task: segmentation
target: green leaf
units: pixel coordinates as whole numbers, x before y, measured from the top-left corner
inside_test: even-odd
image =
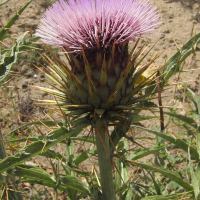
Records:
[[[161,84],[161,88],[166,85],[170,77],[171,77],[176,73],[180,71],[180,66],[187,57],[193,53],[195,53],[196,48],[197,46],[200,42],[200,33],[198,33],[198,34],[191,38],[188,42],[183,45],[183,47],[178,50],[166,63],[164,69],[164,75],[163,81]],[[147,93],[151,93],[157,91],[157,85],[154,87],[148,88]],[[160,71],[161,75],[163,73],[163,69],[161,69]]]
[[[176,139],[173,137],[166,134],[164,134],[161,132],[154,131],[140,126],[134,125],[132,125],[132,127],[136,127],[143,130],[147,131],[156,135],[172,143],[178,147],[179,148],[185,151],[186,152],[188,152],[188,148],[190,146],[182,140],[180,139]],[[193,158],[197,161],[199,161],[199,156],[197,151],[194,147],[190,147],[190,153]]]
[[[25,165],[20,165],[16,167],[15,168],[15,169],[10,172],[12,175],[22,177],[28,178],[32,180],[31,182],[33,182],[47,186],[54,188],[56,185],[56,181],[54,178],[54,177],[44,170],[38,167],[29,166]],[[78,191],[86,195],[90,194],[89,193],[89,190],[87,186],[85,184],[75,177],[70,176],[68,175],[64,175],[60,174],[59,177],[60,182],[59,189],[63,191],[66,191],[66,189],[70,188],[74,190]],[[26,179],[25,181],[22,182],[26,182]],[[27,182],[29,182],[28,179]]]
[[[127,192],[126,192],[124,200],[129,200],[133,198],[133,192],[131,188],[128,188]]]
[[[97,154],[97,149],[95,148],[91,149],[89,149],[81,153],[74,161],[75,165],[77,166],[86,160],[90,157]]]
[[[0,41],[4,41],[3,40],[6,36],[7,33],[12,26],[18,18],[19,16],[25,9],[32,1],[33,0],[28,1],[19,11],[18,11],[16,15],[11,18],[10,20],[0,32]]]
[[[7,141],[10,142],[23,142],[28,140],[31,141],[37,141],[43,138],[42,136],[31,136],[26,138],[12,139]],[[92,138],[88,138],[87,136],[82,136],[78,137],[71,137],[70,139],[74,141],[80,141],[87,142],[95,144],[95,142],[96,140]],[[42,123],[37,123],[38,125],[42,125]]]
[[[199,155],[199,160],[200,158],[200,100],[198,96],[191,90],[188,87],[187,89],[190,95],[186,95],[193,101],[195,109],[195,110],[193,114],[196,124],[197,124],[196,137],[197,150]]]
[[[131,125],[132,124],[141,120],[142,120],[139,115],[139,113],[142,111],[140,110],[134,110],[135,119],[134,117],[129,119],[124,119],[124,118],[119,120],[119,122],[120,126],[115,126],[114,130],[112,131],[111,135],[112,145],[110,142],[110,152],[114,151],[114,147],[117,145],[120,140],[128,131]]]
[[[87,187],[83,182],[78,179],[78,178],[67,175],[60,175],[59,178],[61,181],[61,183],[67,187],[70,187],[72,189],[77,190],[82,193],[87,194],[89,194],[89,191]]]
[[[136,165],[148,170],[152,170],[156,172],[161,173],[162,175],[167,177],[174,181],[180,185],[188,191],[192,191],[193,189],[193,187],[189,184],[191,183],[189,183],[184,180],[183,179],[180,175],[170,170],[167,170],[160,167],[160,168],[155,167],[151,165],[143,164],[144,163],[133,162],[132,166],[133,165]]]
[[[44,152],[56,144],[61,142],[67,138],[69,138],[72,136],[76,136],[88,126],[90,125],[89,121],[83,118],[84,119],[79,119],[72,122],[76,125],[69,130],[66,129],[62,127],[49,133],[48,135],[41,140],[34,142],[31,144],[25,147],[19,151],[16,155],[7,157],[0,162],[0,173],[2,173],[7,170],[12,168],[33,157],[43,152]]]
[[[111,138],[112,144],[110,144],[110,152],[114,151],[114,148],[118,143],[120,140],[128,131],[132,123],[133,121],[134,123],[134,119],[124,119],[126,120],[121,120],[120,123],[122,126],[115,126],[115,127],[111,134]],[[114,144],[114,147],[113,146]]]
[[[68,165],[72,167],[74,166],[74,161],[75,155],[74,144],[72,140],[71,139],[71,138],[67,141],[66,146],[66,154],[68,161]],[[75,174],[73,170],[70,170],[69,175],[71,175],[75,176]]]
[[[132,161],[140,159],[154,153],[158,153],[159,151],[164,149],[166,147],[154,147],[150,148],[144,149],[139,148],[137,152],[134,153],[129,156],[128,160],[134,160]]]
[[[173,181],[172,181],[167,185],[175,189],[176,190],[180,189],[180,185]]]
[[[44,152],[41,154],[38,155],[43,156],[44,156],[48,158],[56,159],[66,163],[67,161],[67,160],[63,155],[58,152],[56,152],[52,150],[48,149],[48,150]]]
[[[170,195],[172,194],[168,195],[155,195],[146,197],[141,199],[142,200],[176,200],[181,199],[179,197],[184,195],[184,193],[179,193],[181,194],[174,194]]]
[[[157,195],[161,195],[161,193],[162,195],[161,190],[154,177],[155,175],[154,174],[152,175],[149,171],[148,169],[147,171],[151,177],[156,191]]]
[[[71,137],[71,140],[75,141],[79,141],[91,143],[95,144],[96,140],[95,138],[88,136],[90,137],[86,136],[81,136],[77,137]]]
[[[199,33],[193,37],[185,44],[183,46],[181,49],[177,51],[177,53],[172,56],[167,62],[164,69],[165,69],[166,74],[164,76],[164,83],[163,81],[162,86],[164,86],[172,75],[180,71],[180,66],[182,63],[190,54],[195,53],[196,48],[197,46],[200,42],[200,33]]]
[[[6,186],[6,189],[8,193],[8,198],[14,200],[22,200],[22,196],[21,195],[18,191],[18,185],[16,183],[15,178],[10,176],[10,174],[7,176],[3,176],[1,173],[0,175],[0,180],[3,182],[7,182],[8,184],[8,186],[4,185]],[[6,158],[6,153],[4,147],[3,140],[3,136],[1,132],[1,128],[0,131],[0,159]],[[9,183],[10,181],[13,184],[9,185]],[[9,179],[9,182],[8,181]]]
[[[130,114],[126,116],[126,118],[134,120],[132,122],[132,123],[141,122],[139,121],[154,119],[157,117],[153,116],[140,116],[132,114]]]
[[[191,175],[192,183],[194,190],[195,198],[196,200],[200,200],[200,188],[199,181],[194,173],[193,166],[191,161],[190,152],[188,148],[188,153],[189,163],[190,171]],[[198,165],[197,167],[199,167]]]
[[[195,121],[193,118],[187,117],[183,115],[178,114],[169,112],[163,112],[163,113],[171,116],[186,123],[195,128],[197,128],[197,124],[196,126]]]
[[[117,157],[116,164],[115,181],[115,183],[117,188],[123,187],[124,184],[127,185],[127,182],[129,178],[128,172],[128,168],[126,163],[122,160],[118,158]],[[129,148],[128,144],[127,139],[121,139],[117,147],[118,153],[120,153],[122,151],[128,151],[129,149]],[[128,154],[129,153],[124,153],[123,156],[126,160],[126,158]]]
[[[19,53],[22,53],[22,51],[34,49],[35,50],[43,50],[39,48],[38,48],[33,45],[36,41],[40,39],[39,37],[33,36],[31,37],[29,37],[29,38],[22,41],[19,46]],[[8,48],[4,48],[1,50],[1,54],[5,54],[6,53],[10,55],[12,50],[13,49]]]
[[[5,4],[11,0],[6,0],[2,2],[1,1],[0,6],[1,6]]]
[[[7,134],[9,135],[16,131],[20,130],[30,125],[36,124],[37,125],[43,125],[44,124],[48,126],[56,126],[57,123],[59,126],[63,126],[63,123],[61,122],[56,122],[56,125],[55,122],[51,121],[36,121],[33,123],[34,122],[27,123],[23,125],[18,127]],[[24,141],[23,139],[22,141]]]
[[[13,64],[16,63],[18,54],[19,54],[19,46],[21,42],[22,42],[24,38],[29,32],[28,31],[26,32],[19,37],[16,41],[15,47],[14,45],[12,48],[12,50],[10,54],[4,53],[6,54],[0,55],[0,82],[7,76],[10,71]]]
[[[3,136],[1,132],[1,128],[0,131],[0,159],[4,159],[6,156],[6,154],[3,142]]]
[[[30,178],[34,179],[34,178],[40,181],[47,181],[53,183],[51,184],[55,184],[56,182],[54,178],[54,176],[50,175],[47,171],[41,168],[33,166],[23,165],[20,165],[16,166],[13,170],[9,170],[9,173],[15,176],[22,177]]]

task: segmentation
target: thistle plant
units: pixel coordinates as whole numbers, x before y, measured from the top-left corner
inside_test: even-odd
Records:
[[[142,75],[159,55],[157,55],[149,62],[143,62],[147,54],[142,56],[144,46],[137,51],[137,45],[140,38],[149,33],[156,33],[159,23],[159,16],[155,7],[153,9],[151,3],[139,0],[131,1],[133,0],[80,0],[76,1],[70,0],[67,2],[61,0],[48,9],[44,15],[38,28],[36,35],[40,37],[44,43],[61,47],[68,60],[68,64],[53,55],[57,62],[57,64],[52,61],[48,57],[44,57],[47,61],[49,68],[42,71],[61,88],[54,87],[55,89],[36,87],[42,90],[60,98],[60,100],[43,100],[46,104],[59,106],[67,116],[74,117],[83,117],[88,119],[91,123],[92,128],[95,132],[100,172],[103,199],[116,199],[115,194],[113,177],[112,172],[112,152],[109,146],[114,145],[109,133],[109,125],[121,122],[131,114],[137,115],[136,110],[141,110],[145,106],[143,102],[147,101],[152,98],[152,94],[146,95],[142,91],[155,80],[154,76],[157,70],[148,77],[140,81]],[[130,53],[128,51],[128,45],[129,41],[136,42]]]
[[[38,103],[56,106],[52,109],[61,111],[63,122],[55,120],[51,121],[41,120],[28,123],[14,129],[8,135],[34,124],[41,135],[30,135],[24,138],[11,139],[7,141],[0,139],[0,145],[3,155],[0,160],[0,175],[4,181],[0,181],[0,196],[2,197],[7,186],[13,184],[12,178],[6,181],[8,177],[20,177],[16,183],[30,183],[43,185],[54,189],[57,199],[59,194],[68,199],[77,200],[90,198],[94,200],[100,199],[145,200],[192,198],[199,199],[200,195],[199,169],[200,147],[199,126],[200,112],[200,101],[197,95],[189,89],[185,88],[189,93],[189,97],[194,103],[193,117],[188,117],[172,112],[163,112],[161,104],[161,92],[168,83],[169,78],[176,73],[181,71],[181,65],[188,56],[194,53],[197,46],[200,42],[200,33],[194,36],[186,43],[165,63],[163,68],[152,68],[152,64],[159,54],[147,63],[146,58],[150,51],[145,43],[139,48],[140,38],[147,38],[149,33],[158,33],[159,17],[156,10],[149,2],[142,1],[116,0],[79,0],[75,1],[71,0],[57,2],[47,10],[35,35],[40,36],[44,43],[61,47],[62,51],[68,61],[61,60],[48,49],[55,59],[51,60],[45,53],[41,55],[47,65],[37,64],[44,68],[38,68],[55,83],[49,83],[53,89],[36,87],[55,96],[55,100],[46,100]],[[155,111],[152,109],[160,109],[163,114],[160,120],[164,126],[164,114],[168,115],[183,122],[187,131],[191,129],[196,136],[191,138],[183,139],[167,133],[166,125],[162,128],[154,130],[134,124],[145,119],[160,118],[156,116],[143,116],[139,111],[146,110]],[[164,144],[158,143],[153,147],[141,149],[139,145],[128,132],[130,127],[141,129],[169,141]],[[39,166],[34,166],[24,163],[35,156],[39,155],[50,159],[51,173]],[[90,172],[82,170],[81,163],[98,154],[100,176],[95,169]],[[77,155],[74,149],[73,141],[86,142],[97,145],[93,148],[88,149]],[[165,166],[143,162],[137,160],[155,153],[155,157],[163,160]],[[171,163],[169,155],[172,148],[181,150],[180,156],[174,158],[176,166]],[[66,156],[50,148],[60,143],[64,143],[66,147]],[[178,170],[177,164],[185,165],[186,161],[190,169],[185,166],[185,172]],[[78,135],[89,126],[92,127],[87,136]],[[45,136],[39,126],[44,126],[51,131]],[[128,49],[130,40],[133,44],[133,49]],[[158,98],[159,106],[151,99]],[[132,142],[139,147],[131,148]],[[86,183],[78,179],[83,177]],[[5,157],[4,152],[10,156]],[[188,152],[188,158],[184,155]],[[11,156],[8,151],[12,151]],[[135,168],[131,171],[131,167]]]

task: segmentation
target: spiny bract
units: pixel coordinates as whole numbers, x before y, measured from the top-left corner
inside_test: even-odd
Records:
[[[157,57],[156,55],[148,64],[141,64],[145,56],[140,59],[144,46],[136,52],[136,48],[140,38],[145,34],[155,32],[159,23],[159,19],[156,9],[148,2],[137,0],[76,0],[78,1],[70,0],[66,2],[61,0],[47,10],[38,28],[36,35],[41,37],[44,43],[62,47],[68,61],[69,65],[52,54],[56,60],[58,64],[46,57],[50,70],[46,69],[45,72],[50,79],[60,86],[60,89],[56,89],[39,88],[42,90],[52,94],[61,98],[61,101],[46,101],[46,103],[53,105],[59,104],[63,110],[65,106],[71,115],[79,115],[85,113],[92,115],[95,113],[109,117],[114,115],[125,114],[124,110],[130,110],[135,109],[135,105],[150,98],[146,94],[136,96],[141,90],[154,80],[152,72],[149,80],[147,79],[138,82],[142,74],[151,64]],[[130,53],[128,53],[128,41],[135,41],[135,45]]]

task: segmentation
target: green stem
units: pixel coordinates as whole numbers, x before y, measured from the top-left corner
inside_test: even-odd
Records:
[[[112,159],[109,146],[109,137],[108,128],[106,122],[102,119],[97,119],[95,126],[96,143],[97,147],[98,158],[100,171],[101,180],[102,192],[102,199],[105,200],[115,200],[115,194],[113,178],[112,171]]]

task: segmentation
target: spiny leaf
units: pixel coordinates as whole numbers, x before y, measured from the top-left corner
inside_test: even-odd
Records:
[[[190,183],[182,179],[182,177],[177,173],[170,170],[165,169],[161,168],[155,167],[151,165],[135,162],[133,162],[133,165],[136,165],[141,167],[145,169],[152,170],[162,174],[162,175],[166,176],[180,185],[188,191],[193,191],[193,187],[190,184]]]
[[[172,143],[178,147],[178,148],[183,149],[187,154],[188,150],[189,145],[182,140],[180,139],[176,139],[173,137],[166,134],[164,134],[161,132],[159,132],[152,130],[142,127],[135,125],[131,125],[134,127],[136,127],[143,130],[147,131],[156,135]],[[197,151],[198,150],[193,147],[190,147],[190,153],[193,158],[198,161],[199,161],[199,156]]]
[[[88,126],[91,124],[85,119],[79,119],[74,121],[73,121],[72,125],[75,124],[70,130],[68,130],[62,127],[55,130],[51,132],[45,137],[41,140],[34,142],[27,146],[22,149],[16,155],[8,157],[0,161],[0,173],[2,173],[7,170],[12,168],[37,155],[48,150],[48,149],[56,144],[61,142],[67,138],[71,137],[72,136],[76,136]]]
[[[120,120],[120,126],[115,126],[114,130],[112,131],[111,136],[112,144],[110,144],[111,153],[113,151],[114,151],[115,146],[119,143],[120,139],[125,136],[125,135],[128,131],[132,123],[134,123],[134,119],[124,119],[123,117],[123,120]],[[138,115],[140,111],[136,111],[137,113]]]
[[[18,18],[19,16],[25,9],[32,1],[33,0],[28,1],[21,9],[20,8],[16,15],[11,18],[10,20],[4,27],[0,32],[0,41],[4,41],[3,40],[6,36],[7,33],[12,26]]]
[[[34,122],[30,122],[16,128],[7,134],[9,135],[16,131],[20,130],[28,126],[36,124],[37,125],[43,125],[44,124],[48,126],[56,126],[58,123],[59,126],[63,126],[63,123],[61,122],[45,121],[41,120],[43,121],[36,121],[33,123]]]
[[[197,175],[195,175],[193,168],[193,166],[191,160],[190,151],[188,148],[188,154],[189,164],[191,176],[193,188],[194,188],[195,199],[198,200],[200,200],[200,189],[199,180],[197,179]],[[199,166],[197,164],[197,173],[199,169],[198,170]]]
[[[170,112],[164,112],[166,111],[162,112],[167,115],[171,116],[177,119],[182,121],[195,128],[197,128],[197,126],[194,119],[186,116]]]
[[[97,149],[95,148],[91,149],[89,149],[81,153],[74,161],[75,165],[77,166],[86,160],[90,157],[97,154]]]
[[[5,184],[5,188],[7,191],[7,196],[9,199],[16,200],[22,200],[22,196],[21,195],[18,191],[18,186],[17,188],[18,184],[16,182],[15,178],[11,176],[10,172],[9,174],[6,175],[8,176],[2,176],[4,175],[0,174],[1,186],[6,182],[7,183],[7,187]],[[0,159],[2,159],[6,158],[6,150],[4,145],[3,136],[1,132],[1,128],[0,131]],[[10,184],[11,183],[13,184]]]
[[[160,70],[160,74],[165,74],[162,82],[161,87],[164,87],[167,83],[170,77],[176,73],[180,71],[180,67],[183,62],[187,57],[193,53],[195,53],[195,51],[197,47],[200,42],[200,32],[193,37],[179,49],[178,50],[166,63],[163,69]],[[148,90],[148,94],[149,93],[157,91],[157,85],[150,90]]]
[[[40,181],[40,183],[38,181],[37,183],[47,186],[54,188],[55,188],[56,184],[56,179],[55,181],[54,177],[44,170],[38,167],[24,165],[20,165],[15,168],[15,170],[11,173],[16,176],[29,178],[33,180]],[[59,189],[65,192],[66,188],[71,188],[84,194],[87,195],[89,194],[89,191],[86,185],[81,181],[77,178],[73,176],[67,175],[59,175],[58,179],[60,180],[60,184]]]
[[[29,32],[28,31],[26,32],[19,37],[15,42],[15,46],[13,46],[11,52],[8,54],[6,53],[2,55],[0,55],[0,81],[1,81],[7,76],[10,71],[13,64],[16,63],[19,52],[20,54],[19,49],[19,47],[22,42],[24,38]]]
[[[199,160],[200,158],[200,123],[199,125],[200,119],[200,100],[198,96],[191,90],[188,87],[187,89],[190,94],[191,95],[187,95],[193,102],[194,103],[195,111],[193,115],[196,123],[197,124],[196,137],[197,149],[199,156]]]
[[[55,159],[57,158],[61,160],[63,160],[64,163],[66,158],[63,158],[63,154],[62,156],[59,152],[55,152],[52,150],[47,150],[47,151],[40,154],[38,154],[44,156],[48,157],[47,154],[51,156],[50,157]],[[41,136],[30,136],[26,138],[12,139],[7,141],[10,142],[19,142],[32,141],[36,141],[41,140],[44,138]],[[70,137],[70,139],[74,141],[74,140],[77,141],[81,141],[85,142],[84,141],[92,143],[95,143],[95,139],[93,138],[89,138],[86,136],[80,136],[78,137]],[[33,122],[37,125],[43,125],[36,122]],[[49,126],[49,123],[48,124]]]
[[[176,194],[164,195],[155,195],[142,198],[141,200],[173,200],[177,199],[178,200],[179,198],[179,196],[182,200],[181,196],[183,196],[184,198],[185,194],[186,193],[180,193]]]
[[[128,157],[128,160],[132,160],[134,161],[145,157],[149,155],[154,153],[158,153],[159,151],[164,149],[166,147],[151,147],[153,148],[141,149],[137,149],[139,150],[135,152]]]

